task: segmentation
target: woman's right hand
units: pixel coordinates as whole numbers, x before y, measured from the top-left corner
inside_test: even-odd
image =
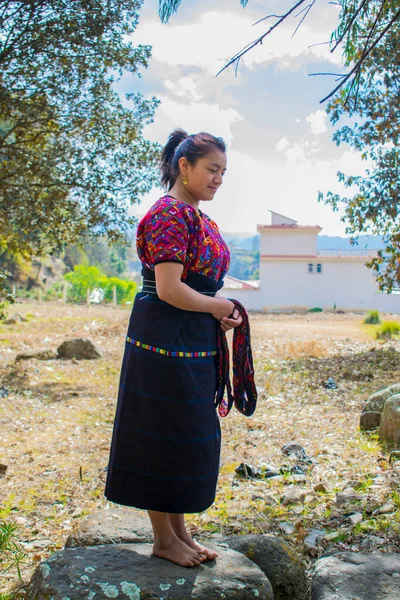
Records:
[[[235,305],[231,301],[223,297],[219,296],[214,298],[214,309],[212,313],[211,313],[213,317],[219,321],[224,317],[229,317],[233,312]]]

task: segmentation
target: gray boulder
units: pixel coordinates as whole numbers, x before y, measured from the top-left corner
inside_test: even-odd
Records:
[[[380,424],[381,418],[381,412],[375,411],[362,412],[360,418],[360,429],[364,431],[369,431],[378,428]]]
[[[56,359],[58,355],[54,351],[48,348],[33,350],[21,353],[16,356],[15,361],[27,360],[31,359],[44,360],[42,361]]]
[[[368,398],[361,412],[367,412],[374,411],[382,413],[386,400],[393,395],[400,394],[400,383],[397,383],[377,391]]]
[[[259,535],[229,536],[222,541],[232,549],[243,554],[257,565],[259,566],[272,585],[275,600],[304,600],[307,596],[307,581],[304,567],[301,560],[294,550],[289,544],[282,540],[268,535]]]
[[[351,552],[340,552],[318,559],[314,566],[312,583],[311,600],[398,600],[400,596],[400,555],[375,553],[365,555]]]
[[[97,359],[102,357],[101,351],[88,339],[77,338],[65,341],[59,346],[57,350],[59,358],[68,359],[72,359],[74,358],[78,360],[87,359]]]
[[[83,599],[108,600],[112,598],[135,600],[232,600],[274,600],[271,584],[258,566],[241,554],[230,549],[215,547],[219,554],[217,561],[210,561],[193,568],[180,567],[169,561],[151,555],[152,546],[148,544],[108,544],[104,546],[69,548],[53,554],[48,560],[41,563],[34,573],[25,596],[26,600],[76,600]]]
[[[98,510],[80,520],[76,528],[69,536],[66,543],[66,547],[87,546],[91,546],[103,544],[126,543],[153,543],[153,534],[149,516],[143,511],[139,511],[133,508],[117,507],[119,506],[108,509]]]
[[[390,397],[386,400],[380,423],[379,432],[379,436],[381,440],[386,442],[391,446],[397,447],[400,442],[400,393]]]

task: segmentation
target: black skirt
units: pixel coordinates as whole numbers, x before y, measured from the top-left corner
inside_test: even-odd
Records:
[[[156,293],[143,291],[136,296],[130,319],[121,372],[118,397],[107,476],[105,495],[110,501],[138,508],[173,513],[196,513],[206,510],[214,501],[218,476],[221,442],[219,419],[214,404],[217,381],[217,322],[211,314],[180,310],[159,299]],[[198,275],[187,279],[196,290],[213,295],[223,284]]]

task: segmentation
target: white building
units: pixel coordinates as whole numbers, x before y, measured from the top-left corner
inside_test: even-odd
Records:
[[[241,282],[237,279],[234,286],[231,277],[227,277],[222,292],[225,296],[236,298],[249,309],[273,311],[286,310],[306,310],[312,308],[333,309],[351,311],[364,311],[375,309],[385,312],[400,313],[400,294],[396,293],[389,294],[379,291],[375,278],[375,271],[365,266],[366,261],[377,254],[375,250],[317,250],[317,237],[322,228],[317,225],[298,225],[297,222],[271,210],[271,225],[257,225],[257,230],[260,234],[260,283],[258,288],[255,282]],[[240,283],[246,284],[239,287]]]

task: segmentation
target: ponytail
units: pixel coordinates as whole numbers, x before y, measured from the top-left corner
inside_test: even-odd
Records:
[[[162,186],[169,191],[173,186],[177,178],[178,173],[176,171],[176,167],[173,166],[173,160],[176,149],[183,140],[188,137],[188,133],[177,127],[169,136],[167,143],[163,149],[160,160],[161,182]]]

